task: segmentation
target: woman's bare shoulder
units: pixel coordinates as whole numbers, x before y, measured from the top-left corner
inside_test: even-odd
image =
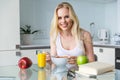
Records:
[[[90,36],[90,32],[86,30],[81,28],[81,33],[82,31],[84,38],[86,36]]]
[[[81,29],[82,35],[83,37],[82,38],[85,43],[92,43],[92,38],[90,32],[84,29]]]

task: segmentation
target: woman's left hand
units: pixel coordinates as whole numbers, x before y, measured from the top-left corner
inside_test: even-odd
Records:
[[[71,64],[76,64],[77,56],[68,56],[68,63]]]

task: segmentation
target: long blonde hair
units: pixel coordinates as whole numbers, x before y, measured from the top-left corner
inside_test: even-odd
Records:
[[[55,10],[54,13],[53,18],[51,24],[50,36],[51,36],[53,44],[54,43],[55,43],[57,36],[60,31],[60,28],[58,26],[58,18],[57,13],[58,9],[65,7],[66,8],[69,10],[69,14],[71,19],[73,23],[73,25],[71,29],[71,31],[72,35],[76,38],[74,39],[79,42],[80,40],[80,30],[81,30],[79,26],[79,21],[76,14],[75,15],[75,11],[74,11],[72,6],[70,6],[72,5],[67,2],[63,2],[59,4],[58,5]]]

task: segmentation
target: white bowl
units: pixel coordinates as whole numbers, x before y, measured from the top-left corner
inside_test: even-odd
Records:
[[[54,73],[63,72],[67,71],[68,70],[66,64],[67,66],[67,58],[59,58],[51,57],[52,63],[53,63],[57,66],[54,68]]]
[[[52,62],[57,66],[59,67],[60,66],[66,66],[67,62],[67,58],[61,58],[51,57]]]

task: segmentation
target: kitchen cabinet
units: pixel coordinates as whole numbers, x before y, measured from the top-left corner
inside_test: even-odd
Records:
[[[16,56],[16,52],[17,52],[19,51],[15,48],[20,44],[20,31],[19,27],[20,25],[19,10],[19,0],[0,0],[0,66],[11,65],[17,65],[17,61],[18,61],[20,57]]]
[[[94,47],[94,52],[97,56],[97,60],[101,62],[103,62],[115,65],[115,48],[111,48],[103,47]]]
[[[17,65],[18,64],[18,60],[21,58],[18,56],[16,56],[16,51],[0,51],[0,66],[13,65]]]
[[[31,59],[34,64],[38,63],[37,62],[37,58],[36,51],[41,51],[50,52],[50,49],[31,49],[27,50],[23,50],[19,51],[21,52],[21,57],[25,57],[25,56]]]
[[[21,52],[21,57],[27,57],[31,59],[33,63],[35,63],[36,65],[37,61],[36,50],[32,49],[34,50],[30,49],[32,50],[23,50],[19,51]]]

